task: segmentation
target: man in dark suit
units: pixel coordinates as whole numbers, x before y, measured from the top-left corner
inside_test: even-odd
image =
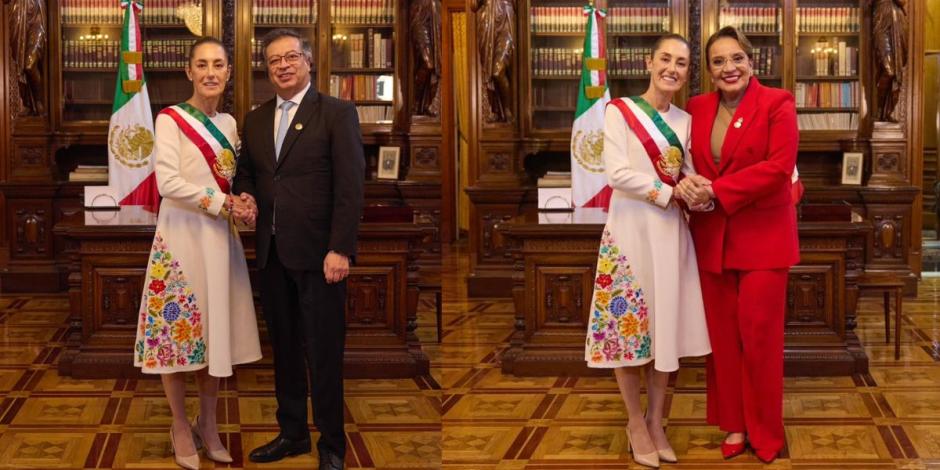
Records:
[[[269,76],[277,96],[249,113],[245,120],[242,145],[233,191],[247,200],[257,201],[257,261],[263,310],[274,352],[275,382],[280,433],[274,440],[250,452],[252,462],[269,462],[311,451],[306,415],[309,377],[315,423],[322,436],[317,444],[320,458],[319,470],[342,469],[345,452],[342,369],[345,337],[344,305],[350,261],[355,255],[358,226],[363,200],[364,159],[357,111],[353,104],[320,94],[311,83],[312,52],[307,39],[293,30],[279,29],[267,34],[262,43]]]

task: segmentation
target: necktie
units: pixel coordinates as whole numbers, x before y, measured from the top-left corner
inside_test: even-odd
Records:
[[[290,121],[289,110],[296,104],[291,101],[285,101],[280,104],[281,112],[277,133],[276,135],[275,150],[276,150],[275,159],[278,160],[279,158],[281,148],[289,126]]]

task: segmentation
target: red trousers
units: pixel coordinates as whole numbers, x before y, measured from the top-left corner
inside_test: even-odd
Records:
[[[786,291],[788,269],[762,271],[725,271],[720,274],[701,272],[701,282],[707,323],[712,351],[706,362],[707,380],[707,421],[726,432],[746,432],[754,449],[780,450],[785,442],[782,414],[783,382],[783,353]]]

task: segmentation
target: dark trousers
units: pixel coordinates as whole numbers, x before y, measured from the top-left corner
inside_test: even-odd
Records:
[[[314,423],[322,436],[316,445],[320,451],[328,450],[341,456],[345,455],[343,384],[342,372],[345,337],[345,314],[346,282],[327,284],[322,270],[310,271],[298,271],[285,268],[279,259],[274,237],[272,237],[266,265],[260,272],[262,306],[274,354],[275,388],[278,407],[276,414],[282,437],[292,440],[305,440],[309,438],[307,419],[308,374],[312,401]]]

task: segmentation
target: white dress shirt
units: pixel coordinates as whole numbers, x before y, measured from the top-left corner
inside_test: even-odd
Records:
[[[288,122],[292,122],[295,115],[303,98],[309,89],[313,81],[311,81],[297,94],[292,97],[288,100],[283,99],[280,95],[276,95],[276,104],[274,121],[273,125],[275,142],[277,138],[278,128],[282,111],[281,106],[284,101],[290,101],[294,103],[288,112],[289,119]]]

